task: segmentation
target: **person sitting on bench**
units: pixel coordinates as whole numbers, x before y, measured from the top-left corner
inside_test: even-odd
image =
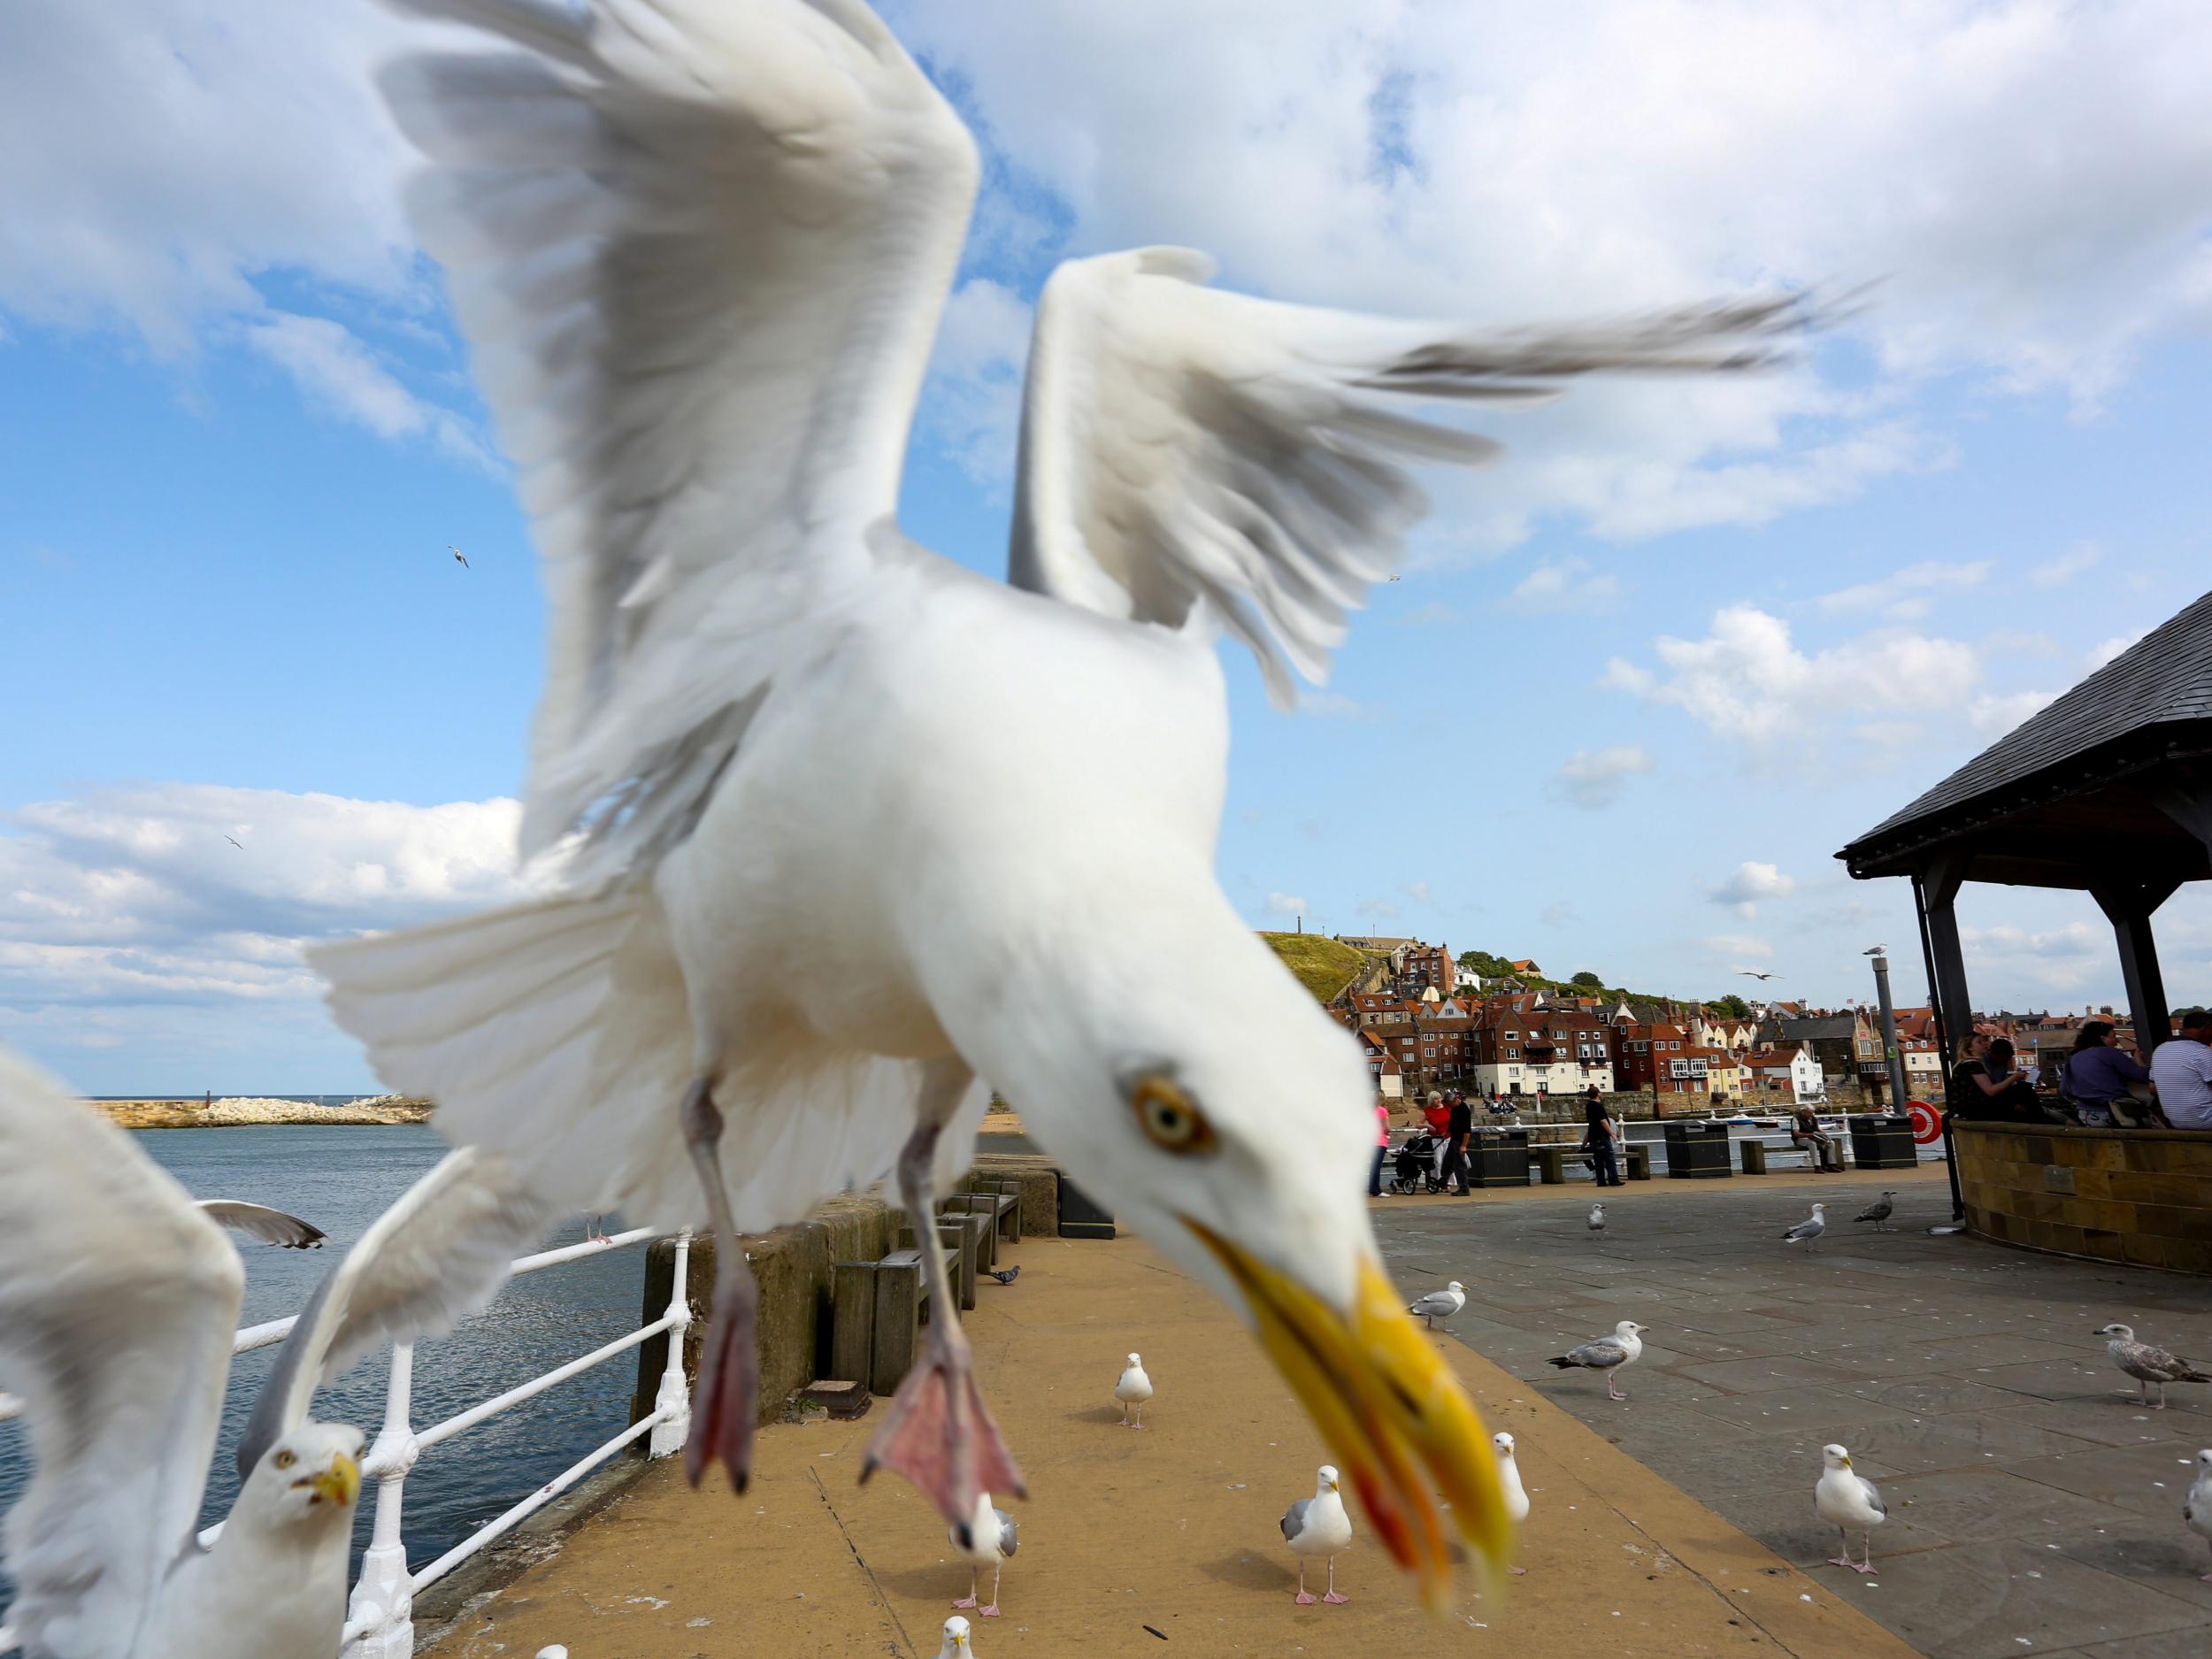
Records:
[[[1800,1105],[1795,1110],[1790,1134],[1793,1147],[1813,1153],[1815,1167],[1823,1171],[1841,1169],[1841,1164],[1832,1139],[1820,1125],[1811,1105]]]

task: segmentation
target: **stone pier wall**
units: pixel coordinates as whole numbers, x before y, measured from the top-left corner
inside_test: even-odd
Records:
[[[1993,1240],[2034,1250],[2212,1276],[2212,1132],[1970,1123],[1954,1125],[1961,1188],[1971,1230]]]

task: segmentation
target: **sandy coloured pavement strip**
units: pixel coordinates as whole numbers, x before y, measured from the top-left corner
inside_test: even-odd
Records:
[[[1526,1577],[1486,1598],[1465,1580],[1454,1616],[1432,1621],[1363,1528],[1337,1573],[1349,1605],[1299,1608],[1277,1520],[1325,1456],[1314,1433],[1248,1336],[1199,1285],[1140,1240],[1106,1242],[1035,1238],[1008,1248],[1024,1271],[1011,1287],[985,1282],[969,1322],[985,1389],[1030,1480],[1019,1554],[1005,1571],[1002,1619],[976,1622],[978,1659],[1003,1655],[1521,1655],[1596,1649],[1609,1658],[1798,1655],[1801,1659],[1905,1659],[1915,1651],[1507,1373],[1440,1334],[1435,1339],[1494,1427],[1515,1432],[1535,1509],[1522,1535]],[[889,1654],[933,1659],[950,1603],[969,1587],[934,1514],[895,1476],[857,1487],[855,1475],[881,1408],[855,1425],[817,1422],[763,1430],[753,1488],[741,1500],[722,1485],[688,1491],[673,1460],[656,1465],[564,1543],[459,1621],[428,1651],[444,1659],[526,1659],[557,1641],[576,1659],[801,1659]],[[1159,1389],[1141,1433],[1119,1428],[1109,1390],[1129,1350],[1141,1350]]]

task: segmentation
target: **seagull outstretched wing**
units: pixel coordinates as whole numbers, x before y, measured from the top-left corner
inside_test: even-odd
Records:
[[[403,129],[432,163],[409,196],[423,245],[441,261],[534,527],[552,604],[551,635],[520,840],[528,855],[580,828],[617,864],[650,857],[685,832],[736,745],[757,695],[796,651],[789,626],[833,610],[836,592],[871,576],[866,529],[893,512],[910,424],[979,177],[973,142],[949,104],[860,0],[602,0],[582,14],[538,0],[392,0],[403,11],[490,30],[507,48],[408,56],[386,70],[382,85]]]

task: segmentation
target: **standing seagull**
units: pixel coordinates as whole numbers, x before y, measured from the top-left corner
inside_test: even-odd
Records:
[[[1810,1249],[1825,1231],[1824,1203],[1816,1202],[1811,1205],[1811,1213],[1809,1218],[1787,1229],[1782,1236],[1784,1241],[1794,1244],[1802,1242]]]
[[[437,1333],[489,1297],[535,1231],[539,1213],[492,1178],[496,1160],[476,1151],[453,1153],[364,1233],[302,1313],[261,1390],[236,1449],[240,1491],[217,1542],[204,1550],[193,1537],[220,1419],[244,1276],[238,1256],[209,1210],[196,1204],[120,1129],[0,1048],[0,1214],[8,1217],[9,1248],[0,1254],[0,1386],[20,1394],[35,1479],[5,1519],[4,1563],[18,1589],[7,1634],[30,1655],[135,1659],[291,1659],[336,1653],[345,1609],[348,1550],[359,1480],[360,1431],[308,1417],[315,1387],[381,1342]]]
[[[1885,1189],[1878,1200],[1854,1217],[1855,1222],[1860,1223],[1873,1222],[1877,1231],[1887,1231],[1887,1223],[1893,1212],[1894,1189]]]
[[[949,1537],[961,1558],[972,1566],[971,1594],[953,1604],[957,1609],[976,1610],[979,1617],[995,1618],[1002,1616],[998,1602],[1002,1564],[1018,1552],[1018,1525],[1013,1516],[995,1507],[988,1494],[979,1494],[975,1510],[965,1525],[951,1528]],[[994,1570],[994,1594],[989,1604],[979,1606],[979,1571],[986,1564]]]
[[[1601,1202],[1593,1204],[1587,1217],[1586,1225],[1588,1231],[1594,1233],[1601,1233],[1606,1228],[1605,1205]]]
[[[2164,1409],[2164,1386],[2177,1382],[2212,1382],[2210,1378],[2168,1350],[2136,1340],[2131,1326],[2115,1322],[2092,1333],[2108,1338],[2108,1353],[2120,1370],[2138,1380],[2142,1404],[2154,1409]],[[2158,1386],[2158,1398],[2154,1403],[2150,1398],[2151,1385]]]
[[[1867,1575],[1875,1571],[1870,1556],[1870,1532],[1886,1518],[1886,1503],[1875,1485],[1855,1473],[1850,1455],[1843,1446],[1832,1444],[1823,1448],[1824,1470],[1814,1492],[1815,1506],[1818,1518],[1838,1526],[1842,1538],[1842,1554],[1829,1563]],[[1848,1548],[1847,1530],[1862,1530],[1863,1561],[1852,1560]]]
[[[2196,1477],[2185,1500],[2183,1513],[2185,1524],[2200,1537],[2212,1544],[2212,1449],[2203,1449],[2198,1454]],[[2212,1571],[2200,1576],[2202,1581],[2212,1584]]]
[[[1532,1506],[1519,1471],[1515,1453],[1516,1440],[1509,1432],[1500,1432],[1493,1435],[1493,1444],[1497,1460],[1508,1517],[1517,1525],[1526,1519]],[[1515,1564],[1509,1571],[1515,1575],[1524,1575],[1526,1570]]]
[[[1552,1357],[1548,1363],[1559,1369],[1587,1368],[1600,1371],[1605,1376],[1609,1397],[1618,1402],[1629,1398],[1615,1387],[1614,1371],[1639,1361],[1642,1349],[1640,1333],[1648,1328],[1626,1319],[1617,1323],[1613,1335],[1595,1339],[1570,1351],[1566,1356]]]
[[[1455,1280],[1448,1283],[1445,1289],[1427,1294],[1408,1307],[1407,1312],[1425,1318],[1428,1328],[1433,1329],[1436,1319],[1454,1317],[1465,1306],[1466,1297],[1463,1283]]]
[[[1294,1601],[1300,1605],[1312,1605],[1316,1600],[1306,1588],[1305,1575],[1307,1559],[1316,1555],[1326,1556],[1326,1587],[1321,1601],[1330,1604],[1345,1604],[1349,1599],[1333,1590],[1333,1556],[1348,1548],[1352,1535],[1350,1521],[1341,1498],[1339,1471],[1325,1464],[1317,1471],[1315,1496],[1294,1502],[1279,1522],[1285,1540],[1300,1562],[1299,1586]]]
[[[718,1461],[743,1486],[759,1404],[753,1342],[757,1294],[736,1240],[891,1173],[918,1225],[969,1156],[991,1085],[1027,1104],[1034,1131],[1073,1176],[1248,1317],[1353,1477],[1387,1548],[1440,1605],[1450,1583],[1450,1527],[1492,1557],[1509,1541],[1479,1419],[1432,1347],[1415,1341],[1382,1269],[1363,1193],[1373,1123],[1359,1053],[1241,921],[1214,874],[1229,734],[1218,630],[1250,646],[1279,703],[1324,673],[1349,610],[1394,565],[1423,500],[1408,467],[1489,459],[1491,440],[1409,415],[1397,396],[1516,403],[1591,369],[1739,371],[1765,366],[1806,308],[1770,299],[1541,330],[1382,320],[1216,291],[1203,254],[1155,247],[1063,265],[1036,308],[1006,584],[915,545],[896,524],[902,456],[977,188],[977,148],[952,108],[862,0],[396,0],[407,11],[499,36],[489,51],[449,44],[396,62],[381,81],[400,126],[431,164],[410,195],[422,242],[442,261],[544,559],[551,634],[519,840],[549,883],[540,899],[495,914],[319,950],[334,1010],[393,1086],[436,1098],[448,1140],[511,1153],[552,1207],[618,1209],[640,1225],[711,1220],[724,1272],[705,1344],[687,1473]],[[903,1472],[957,1525],[983,1490],[1023,1489],[949,1312],[929,1333],[862,1466]],[[934,1308],[952,1302],[936,1252],[924,1253]]]
[[[1154,1387],[1137,1352],[1127,1355],[1127,1364],[1115,1385],[1114,1396],[1122,1405],[1121,1425],[1141,1429],[1141,1407],[1153,1397]],[[1131,1416],[1133,1407],[1135,1413],[1135,1421]]]

